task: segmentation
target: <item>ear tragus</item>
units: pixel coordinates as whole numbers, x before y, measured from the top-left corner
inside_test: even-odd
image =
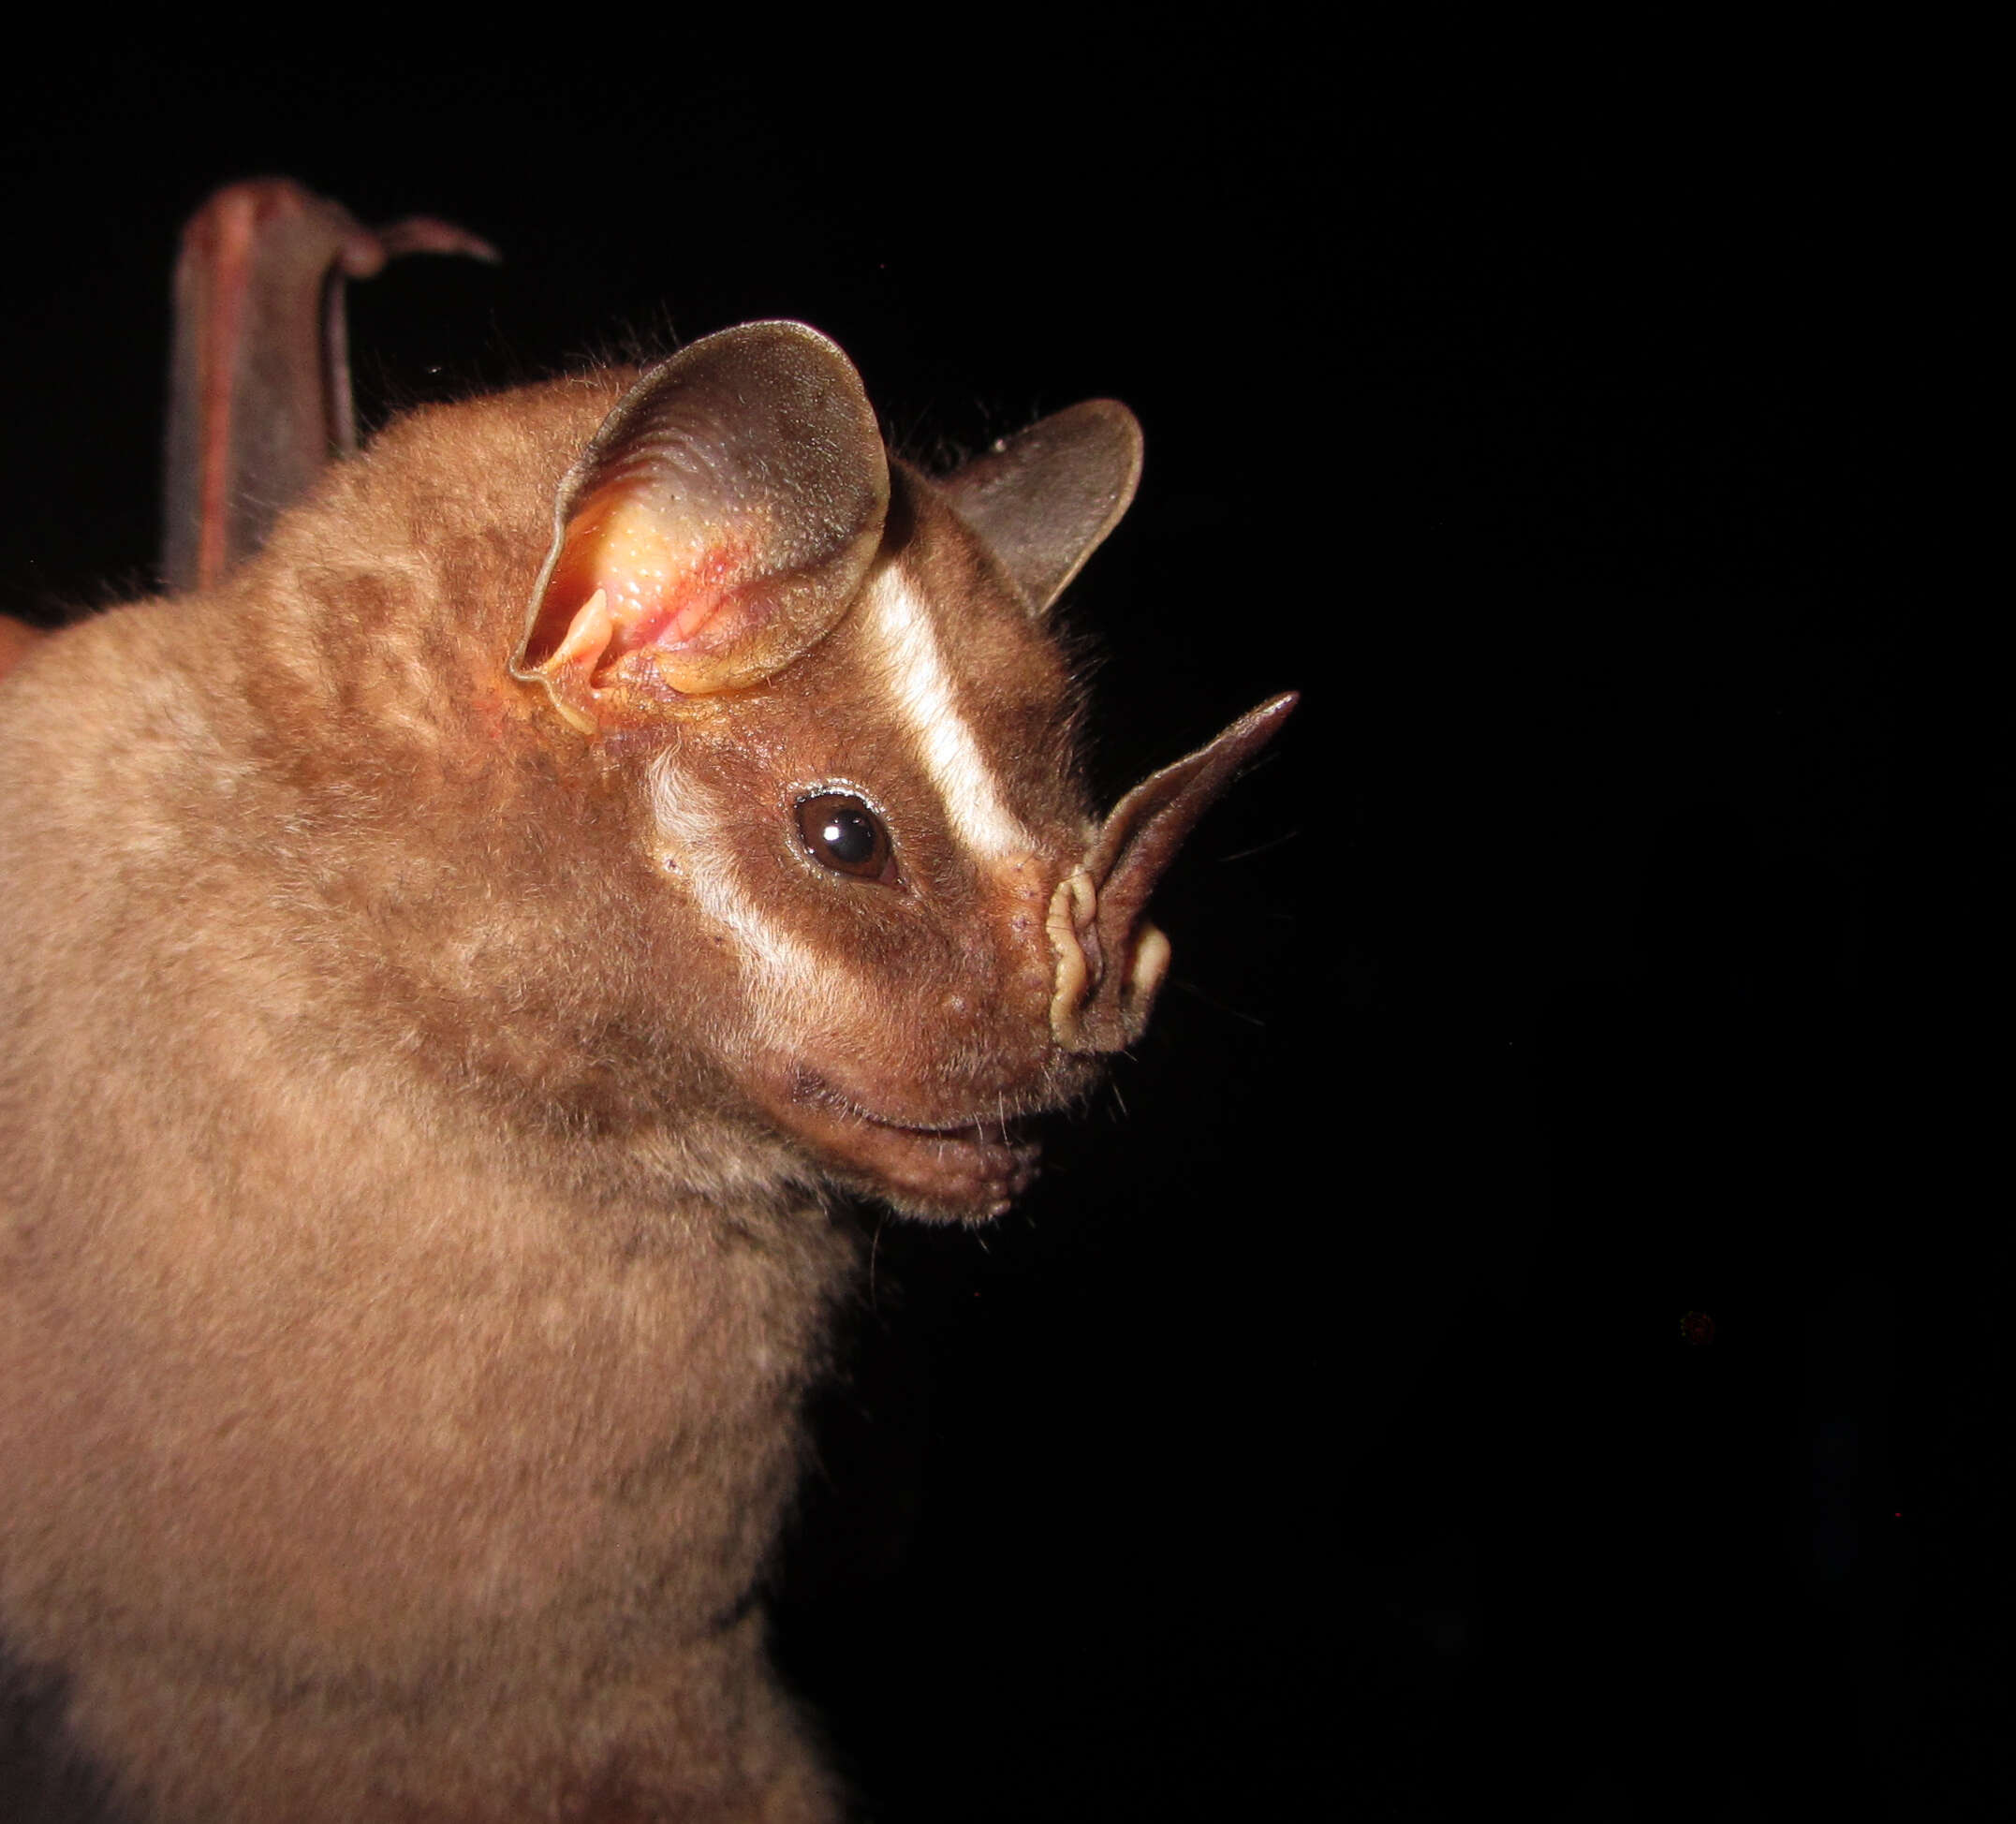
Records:
[[[1134,414],[1116,401],[1093,399],[1047,418],[938,482],[965,522],[994,551],[1037,613],[1048,609],[1117,522],[1132,501],[1140,472],[1143,436]]]
[[[765,321],[703,338],[646,375],[613,409],[556,494],[554,541],[537,583],[513,676],[544,684],[560,713],[585,732],[675,712],[679,699],[756,684],[780,670],[822,638],[846,610],[879,547],[889,498],[888,463],[873,412],[855,369],[835,344],[801,323]]]

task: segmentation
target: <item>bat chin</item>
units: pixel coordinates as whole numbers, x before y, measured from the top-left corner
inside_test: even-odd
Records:
[[[847,1184],[885,1201],[902,1214],[929,1220],[976,1222],[1004,1214],[1037,1177],[1040,1152],[1029,1117],[993,1114],[983,1118],[909,1119],[871,1111],[819,1080],[801,1074],[787,1100],[772,1109],[773,1118]]]

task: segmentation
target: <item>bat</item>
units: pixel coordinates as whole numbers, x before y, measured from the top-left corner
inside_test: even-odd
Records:
[[[1272,699],[1096,816],[1082,780],[1079,696],[1051,610],[1135,493],[1141,434],[1125,406],[1088,401],[935,478],[890,453],[853,364],[815,329],[776,320],[722,330],[647,370],[606,369],[406,416],[341,460],[196,491],[185,588],[102,613],[30,643],[0,687],[0,860],[12,931],[0,963],[0,1640],[42,1709],[53,1773],[138,1820],[835,1819],[847,1799],[763,1655],[762,1578],[799,1472],[804,1396],[825,1365],[831,1319],[861,1272],[858,1199],[923,1220],[979,1224],[1005,1212],[1037,1169],[1040,1119],[1082,1100],[1145,1025],[1170,957],[1147,900],[1200,814],[1278,730],[1296,699]],[[254,366],[184,294],[177,367]],[[325,365],[276,409],[312,453],[331,449]],[[320,284],[294,284],[272,334],[327,320]],[[214,529],[232,492],[293,505]]]

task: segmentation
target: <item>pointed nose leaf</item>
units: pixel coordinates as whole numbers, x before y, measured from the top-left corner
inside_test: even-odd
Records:
[[[1286,692],[1251,711],[1202,748],[1160,770],[1127,793],[1106,820],[1080,869],[1096,908],[1089,927],[1067,946],[1053,906],[1052,937],[1059,949],[1058,994],[1052,1010],[1052,1028],[1067,1048],[1084,1052],[1114,1051],[1133,1042],[1143,1028],[1170,957],[1168,938],[1141,917],[1155,886],[1197,822],[1240,770],[1274,737],[1300,699]]]
[[[1205,746],[1155,772],[1126,795],[1106,820],[1085,865],[1098,888],[1098,931],[1106,954],[1120,955],[1155,887],[1197,822],[1234,777],[1274,737],[1300,699],[1292,692],[1275,697],[1237,720]]]

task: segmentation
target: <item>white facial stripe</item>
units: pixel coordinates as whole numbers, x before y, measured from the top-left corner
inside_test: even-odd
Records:
[[[1032,838],[1008,809],[973,731],[960,713],[929,611],[915,596],[896,567],[889,566],[872,585],[866,602],[890,673],[896,708],[913,733],[920,758],[940,794],[954,829],[971,850],[994,857],[1026,853],[1034,846]]]
[[[701,913],[734,934],[741,946],[739,954],[753,964],[764,987],[803,991],[820,976],[817,961],[805,947],[764,919],[757,904],[740,889],[729,856],[717,851],[722,822],[704,801],[704,787],[677,771],[675,750],[667,749],[650,762],[648,781],[655,821],[677,849],[681,871]]]

